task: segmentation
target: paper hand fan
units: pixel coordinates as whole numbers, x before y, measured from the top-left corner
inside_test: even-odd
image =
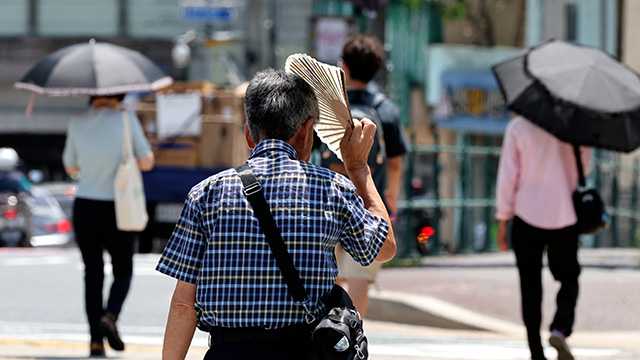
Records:
[[[285,71],[299,76],[305,80],[313,89],[317,98],[319,107],[319,119],[314,128],[319,138],[341,160],[340,143],[346,128],[354,126],[349,107],[345,86],[345,76],[341,68],[316,61],[313,57],[304,54],[293,54],[288,57],[285,64]]]

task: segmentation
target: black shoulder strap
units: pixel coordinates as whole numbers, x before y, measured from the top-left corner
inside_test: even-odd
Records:
[[[572,144],[574,155],[576,162],[578,174],[578,183],[580,187],[584,188],[586,185],[586,181],[580,152],[580,148],[578,145]]]
[[[302,281],[290,255],[264,196],[261,185],[247,162],[241,166],[237,167],[236,170],[242,182],[245,194],[254,211],[256,217],[274,256],[292,297],[295,301],[303,303],[307,301],[308,297]]]
[[[385,101],[386,97],[383,93],[379,92],[375,92],[373,96],[371,106],[377,111],[378,109],[382,104]]]

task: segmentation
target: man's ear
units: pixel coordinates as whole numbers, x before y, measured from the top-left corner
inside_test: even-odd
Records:
[[[350,71],[346,64],[340,59],[338,63],[339,66],[343,71],[347,80],[350,79]]]
[[[309,117],[305,122],[303,126],[305,127],[307,131],[313,130],[313,128],[315,124],[314,118],[313,117]]]
[[[249,131],[249,128],[247,124],[245,124],[244,129],[244,133],[246,141],[250,149],[256,148],[255,147],[256,145]]]
[[[296,132],[292,138],[290,139],[289,143],[294,144],[299,144],[304,146],[309,140],[308,137],[310,133],[313,134],[314,119],[310,116]]]

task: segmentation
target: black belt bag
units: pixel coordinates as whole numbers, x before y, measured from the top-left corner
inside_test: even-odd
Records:
[[[599,193],[595,188],[590,188],[586,186],[586,181],[581,158],[579,146],[573,144],[573,148],[578,174],[578,188],[573,192],[572,199],[577,219],[576,227],[579,234],[585,234],[594,233],[606,227],[608,222],[609,216]]]
[[[260,184],[247,163],[235,169],[242,180],[244,193],[252,207],[289,290],[290,294],[294,300],[302,306],[306,314],[305,319],[306,323],[310,325],[312,341],[315,352],[319,360],[366,360],[368,356],[368,342],[363,330],[362,321],[349,296],[340,286],[335,285],[330,292],[321,299],[319,306],[311,302],[291,256],[288,251],[266,201]]]

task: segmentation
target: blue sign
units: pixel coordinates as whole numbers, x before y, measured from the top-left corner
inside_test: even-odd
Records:
[[[208,22],[227,23],[233,21],[234,11],[231,7],[196,6],[183,6],[183,16],[185,20],[196,22]]]

